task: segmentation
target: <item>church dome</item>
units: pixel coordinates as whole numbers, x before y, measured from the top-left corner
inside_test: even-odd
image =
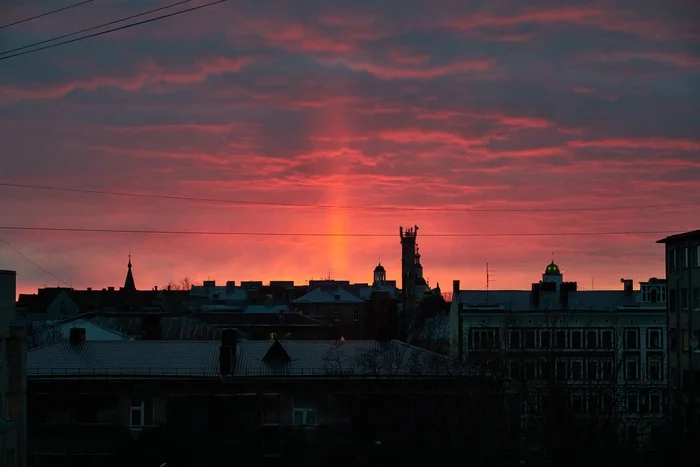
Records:
[[[561,275],[561,272],[559,266],[554,263],[554,261],[553,261],[548,265],[547,265],[545,270],[544,275]]]
[[[386,272],[384,267],[383,267],[380,262],[375,268],[374,271],[376,273],[384,273]]]

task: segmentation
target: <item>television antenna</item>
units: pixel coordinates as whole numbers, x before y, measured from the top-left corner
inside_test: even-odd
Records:
[[[489,264],[487,261],[486,266],[486,299],[488,304],[488,300],[490,288],[491,283],[495,281],[493,271],[492,269],[489,269]]]

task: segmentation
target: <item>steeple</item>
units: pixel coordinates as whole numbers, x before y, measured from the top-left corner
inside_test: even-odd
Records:
[[[136,290],[135,283],[132,272],[132,268],[131,257],[129,254],[128,269],[128,271],[126,277],[124,285],[124,290]]]

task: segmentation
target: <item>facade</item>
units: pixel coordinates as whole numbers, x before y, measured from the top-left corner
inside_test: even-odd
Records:
[[[26,463],[26,346],[24,327],[16,326],[15,306],[16,288],[16,271],[0,270],[0,465],[11,467],[24,467]]]
[[[669,385],[671,413],[675,421],[681,422],[690,432],[697,435],[700,421],[700,348],[697,344],[700,339],[700,229],[660,239],[657,243],[665,244],[666,272],[668,286],[667,319],[669,342],[668,364],[670,371]]]
[[[459,416],[462,405],[475,404],[489,408],[488,415],[492,420],[501,404],[488,405],[495,398],[492,388],[478,389],[475,373],[454,373],[448,358],[396,341],[240,341],[235,330],[224,330],[219,342],[166,341],[88,342],[80,328],[75,328],[70,340],[30,351],[28,363],[30,399],[29,414],[30,458],[33,466],[85,465],[118,466],[162,465],[172,466],[257,465],[386,465],[387,460],[450,459],[466,439],[477,439],[484,419]],[[498,442],[507,438],[500,432]]]
[[[455,281],[450,314],[451,352],[453,356],[486,365],[521,386],[524,419],[548,417],[553,409],[553,404],[567,416],[591,414],[615,421],[624,436],[636,442],[642,436],[647,437],[663,419],[667,400],[665,281],[653,278],[641,284],[640,291],[633,290],[633,281],[622,279],[622,290],[600,291],[578,291],[576,282],[564,282],[561,269],[553,262],[546,266],[541,282],[532,284],[531,290],[496,290],[492,291],[460,290],[459,281]]]

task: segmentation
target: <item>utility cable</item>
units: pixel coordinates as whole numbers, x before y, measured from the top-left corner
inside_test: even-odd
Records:
[[[139,17],[177,6],[182,4],[191,2],[193,0],[183,0],[172,4],[150,10],[112,21],[96,26],[91,27],[38,42],[9,50],[0,52],[0,56],[20,51],[29,48],[35,47],[46,43],[55,41],[98,29],[122,22]]]
[[[9,59],[28,54],[80,41],[86,39],[99,36],[113,32],[153,22],[170,17],[190,12],[211,6],[223,3],[229,0],[217,0],[212,2],[171,13],[113,28],[72,39],[56,43],[47,45],[33,49],[20,52],[8,55],[0,56],[0,61]]]
[[[53,278],[59,282],[67,286],[71,286],[70,284],[63,280],[58,277],[40,265],[24,254],[2,238],[0,238],[0,242],[8,247],[25,260],[49,276]]]
[[[20,20],[7,24],[0,26],[0,29],[2,29],[21,24],[40,18],[63,11],[85,4],[90,3],[95,0],[86,0],[73,4],[54,10],[50,11],[31,17]]]
[[[511,213],[524,212],[588,212],[667,208],[683,206],[700,206],[700,201],[694,202],[684,202],[663,204],[606,206],[596,207],[539,208],[458,208],[427,206],[428,207],[402,206],[343,205],[306,203],[254,201],[250,200],[213,198],[126,192],[56,187],[43,185],[22,184],[6,182],[0,182],[0,187],[29,189],[99,195],[157,199],[196,202],[258,206],[306,208],[331,209],[348,209],[372,211],[414,211],[437,212],[478,212],[491,213],[506,212]]]
[[[84,228],[39,227],[17,226],[0,226],[0,230],[62,232],[85,233],[129,234],[162,235],[239,236],[274,237],[395,237],[397,234],[379,233],[344,233],[322,232],[311,233],[289,232],[255,232],[233,231],[197,231],[130,229]],[[675,230],[635,231],[589,232],[584,231],[574,232],[538,232],[534,233],[524,232],[498,233],[423,233],[420,237],[465,238],[507,237],[565,237],[641,235],[658,235],[675,234],[689,229],[679,229]]]

